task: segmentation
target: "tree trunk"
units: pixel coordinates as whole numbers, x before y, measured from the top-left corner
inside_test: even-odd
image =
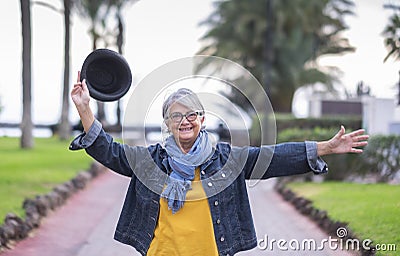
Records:
[[[64,82],[63,89],[62,102],[61,121],[59,129],[59,135],[61,140],[67,140],[71,135],[71,126],[69,120],[69,88],[70,80],[69,82],[70,66],[70,16],[71,0],[64,0],[64,24],[65,28],[64,47]]]
[[[274,56],[272,55],[274,54],[273,49],[273,20],[272,0],[267,0],[266,5],[266,10],[267,24],[264,36],[263,53],[263,87],[268,96],[270,98],[271,75],[273,60]]]
[[[119,54],[123,55],[123,42],[124,44],[123,31],[124,29],[120,13],[118,12],[117,16],[118,22],[118,29],[117,42],[118,50]],[[117,116],[117,122],[116,126],[118,127],[122,127],[121,114],[121,106],[120,99],[118,99],[117,104],[116,114]]]
[[[33,148],[34,144],[33,135],[33,128],[31,108],[32,103],[31,98],[32,93],[31,92],[31,21],[30,4],[30,0],[20,0],[21,6],[21,14],[22,36],[22,63],[23,61],[22,71],[23,99],[23,109],[21,125],[21,132],[22,132],[20,144],[21,148]]]
[[[291,113],[292,111],[292,103],[294,95],[293,91],[289,90],[284,90],[281,86],[282,90],[280,92],[274,95],[269,99],[271,99],[271,103],[274,108],[274,111],[278,113]]]
[[[262,51],[263,57],[263,87],[268,98],[272,97],[270,89],[271,83],[271,77],[272,65],[274,60],[273,41],[273,19],[272,0],[267,0],[265,8],[266,8],[267,24],[264,36],[263,53]],[[263,128],[261,136],[262,138],[262,144],[273,144],[276,142],[275,133],[275,127],[271,117],[274,114],[270,112],[271,113],[265,113],[266,116],[262,119],[264,130]]]
[[[103,125],[106,124],[105,106],[104,102],[103,102],[96,100],[97,110],[97,118]],[[97,49],[97,41],[98,37],[95,31],[94,24],[93,25],[93,30],[92,28],[93,34],[92,32],[93,38],[93,51]]]

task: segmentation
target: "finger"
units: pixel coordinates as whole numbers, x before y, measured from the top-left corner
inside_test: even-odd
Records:
[[[354,142],[352,145],[352,147],[363,147],[369,144],[367,143],[369,142],[363,141],[361,142]]]
[[[363,152],[363,150],[362,149],[352,148],[350,152],[353,153],[357,153],[358,154]]]
[[[345,134],[345,129],[343,125],[342,124],[340,129],[334,137],[335,138],[339,138]]]
[[[348,134],[351,136],[351,137],[360,135],[365,133],[365,129],[361,129],[354,131]]]
[[[354,137],[354,140],[357,141],[365,141],[369,139],[369,135],[362,135]]]
[[[84,89],[85,91],[88,90],[87,83],[86,84],[86,79],[83,79],[82,84],[83,91]]]
[[[73,90],[81,89],[81,87],[82,89],[81,84],[74,84],[72,91]]]
[[[74,88],[71,90],[71,94],[75,94],[79,93],[82,89],[81,86],[77,85],[74,85]]]

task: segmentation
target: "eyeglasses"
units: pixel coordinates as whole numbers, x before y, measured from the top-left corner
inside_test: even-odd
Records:
[[[176,112],[172,113],[169,115],[169,119],[176,123],[180,123],[183,119],[184,117],[190,122],[192,122],[196,120],[198,116],[203,116],[204,112],[202,111],[190,111],[185,114],[179,113],[181,112]]]

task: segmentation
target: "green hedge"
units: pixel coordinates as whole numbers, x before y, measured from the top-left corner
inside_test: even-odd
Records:
[[[279,114],[275,114],[277,131],[280,132],[287,129],[293,128],[310,129],[319,128],[334,129],[338,129],[342,124],[346,129],[353,130],[360,129],[362,126],[362,120],[361,116],[326,116],[319,118],[296,118],[292,115],[288,114]]]
[[[353,175],[363,176],[367,174],[372,174],[377,177],[377,181],[382,182],[389,182],[399,173],[400,167],[400,136],[396,135],[376,135],[370,137],[368,144],[364,149],[363,154],[352,154],[328,155],[323,157],[329,166],[330,171],[326,177],[327,180],[343,180]],[[317,141],[327,140],[334,136],[338,130],[336,129],[325,129],[317,127],[313,129],[298,129],[300,128],[287,129],[279,133],[278,134],[277,142],[314,140]]]
[[[268,130],[274,129],[276,128],[277,135],[281,134],[284,130],[291,129],[295,129],[308,130],[312,131],[304,138],[308,138],[310,140],[315,136],[314,129],[326,129],[329,131],[335,131],[339,129],[341,124],[345,126],[346,130],[354,130],[362,128],[362,120],[360,116],[329,116],[321,118],[296,118],[290,114],[284,114],[276,113],[270,116],[269,121]],[[253,124],[250,130],[250,136],[251,144],[255,146],[260,145],[261,137],[260,127],[259,124],[264,121],[259,119],[264,117],[254,116],[252,124]],[[328,134],[320,134],[324,131],[320,131],[316,134],[320,136],[315,139],[325,138],[329,137]]]
[[[376,172],[379,176],[379,181],[383,182],[387,182],[394,178],[400,169],[400,136],[396,135],[390,135],[386,136],[380,135],[370,137],[368,146],[364,150],[363,158],[370,168],[370,172]]]
[[[392,135],[386,136],[380,135],[376,135],[370,137],[368,146],[364,148],[364,153],[360,155],[358,154],[345,154],[324,156],[323,158],[329,166],[329,173],[325,176],[326,180],[343,180],[352,176],[362,176],[368,174],[374,174],[380,182],[387,182],[393,179],[399,173],[400,167],[400,136]],[[360,117],[328,117],[317,119],[312,118],[304,119],[297,119],[290,115],[282,114],[275,114],[276,122],[277,143],[293,141],[303,141],[308,140],[321,141],[330,139],[339,131],[340,125],[344,125],[347,132],[361,128],[362,121]],[[260,145],[261,135],[259,124],[260,122],[256,116],[253,120],[253,125],[250,131],[251,144],[255,146]],[[274,125],[270,125],[270,129],[274,129]],[[273,118],[268,119],[273,121]]]

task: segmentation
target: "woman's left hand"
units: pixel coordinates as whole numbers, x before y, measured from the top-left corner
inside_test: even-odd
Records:
[[[367,142],[369,135],[364,134],[365,130],[361,129],[345,134],[345,129],[342,125],[340,131],[333,137],[327,141],[317,142],[317,152],[319,156],[330,154],[354,153],[361,153],[364,151],[358,147],[364,147],[369,143]]]

